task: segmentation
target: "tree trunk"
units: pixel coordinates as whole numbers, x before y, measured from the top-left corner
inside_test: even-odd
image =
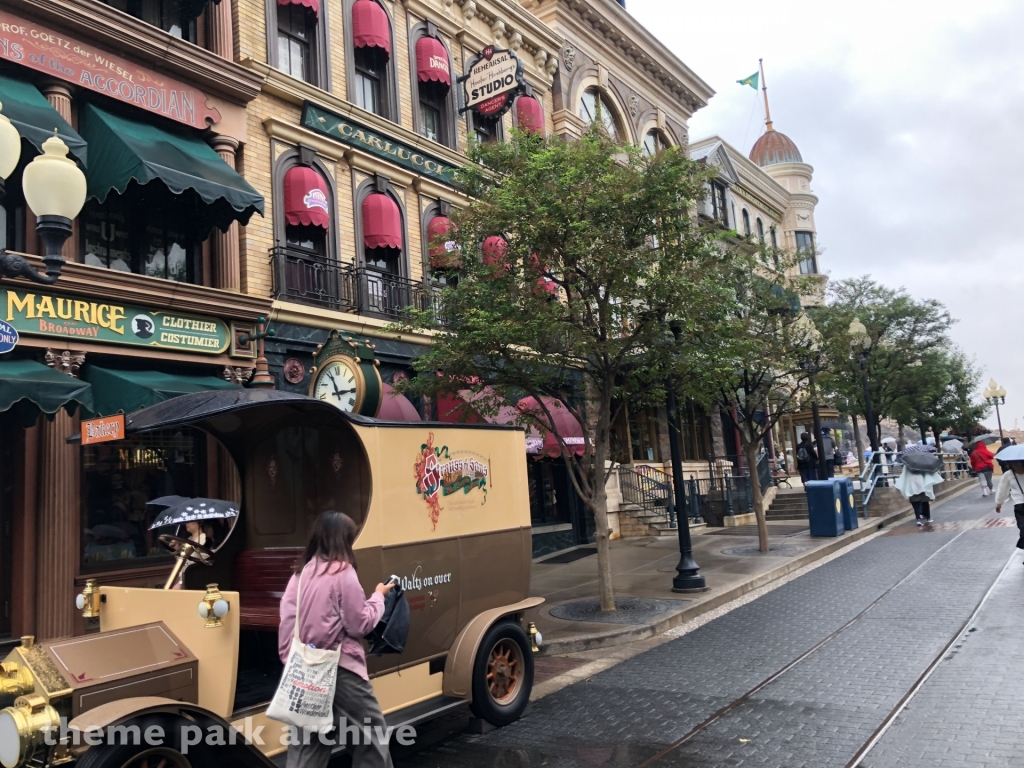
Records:
[[[757,525],[760,551],[764,553],[769,552],[768,532],[764,507],[757,470],[757,447],[760,441],[748,442],[744,434],[742,438],[744,455],[749,470],[748,481],[750,485],[751,499]]]
[[[612,394],[610,387],[605,387],[601,393],[595,437],[591,482],[591,506],[595,519],[595,540],[597,547],[598,573],[600,607],[602,611],[612,611],[616,609],[614,598],[613,577],[610,559],[605,465],[610,451],[610,418]]]
[[[852,423],[854,432],[858,463],[860,473],[863,474],[864,468],[864,461],[863,457],[864,451],[863,443],[860,431],[859,432],[858,422],[856,414],[851,414]]]

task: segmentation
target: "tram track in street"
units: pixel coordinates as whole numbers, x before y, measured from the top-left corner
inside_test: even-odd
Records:
[[[933,560],[950,547],[967,532],[985,526],[980,522],[962,529],[897,582],[886,589],[858,613],[798,656],[716,711],[673,742],[639,764],[636,768],[648,768],[658,765],[734,711],[752,699],[757,694],[813,656],[863,619],[883,601],[919,573]],[[881,723],[856,752],[844,768],[859,768],[873,747],[877,744],[960,638],[970,629],[1009,564],[1018,554],[1014,551],[1007,563],[1001,568],[967,617],[904,695],[883,719]]]

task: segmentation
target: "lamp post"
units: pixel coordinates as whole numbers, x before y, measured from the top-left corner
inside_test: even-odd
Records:
[[[859,347],[859,362],[865,407],[865,419],[867,423],[868,437],[872,452],[872,461],[875,462],[879,449],[878,437],[875,431],[875,423],[867,374],[867,367],[868,357],[872,344],[872,339],[863,323],[855,318],[850,324],[848,331],[850,338],[851,349],[856,353]]]
[[[999,406],[1005,403],[1006,389],[996,383],[994,379],[991,379],[986,389],[984,390],[983,395],[987,402],[995,406],[1000,437],[1003,438],[1003,431]]]
[[[38,283],[53,284],[60,276],[65,262],[61,253],[64,244],[72,232],[72,222],[77,217],[85,203],[87,188],[85,176],[74,161],[67,157],[69,149],[58,136],[55,128],[54,134],[41,145],[43,152],[32,160],[23,170],[22,185],[26,204],[36,215],[36,230],[44,245],[45,274],[41,274],[22,257],[0,249],[0,277],[22,277]],[[0,202],[3,198],[5,181],[17,167],[21,153],[21,138],[16,129],[4,115],[0,114]]]
[[[704,577],[699,574],[699,568],[693,557],[688,511],[686,505],[680,438],[680,424],[674,377],[670,374],[667,381],[667,390],[666,405],[670,424],[669,437],[677,527],[679,541],[680,559],[676,567],[677,574],[672,580],[672,591],[679,593],[703,592],[708,589]],[[681,330],[677,323],[670,323],[675,343],[679,342]]]

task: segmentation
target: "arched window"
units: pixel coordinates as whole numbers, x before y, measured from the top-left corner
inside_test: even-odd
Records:
[[[611,138],[617,141],[621,139],[621,132],[616,118],[616,114],[607,97],[596,87],[586,89],[581,97],[579,107],[579,115],[588,125],[596,122],[604,127]]]
[[[375,0],[356,0],[350,7],[352,38],[352,66],[348,69],[352,74],[349,87],[351,101],[366,110],[392,120],[398,117],[394,98],[393,75],[391,63],[392,41],[392,32],[390,20],[384,8]]]
[[[325,89],[329,89],[326,34],[326,10],[321,8],[320,0],[276,0],[276,12],[267,15],[268,53],[270,65],[296,78]]]
[[[749,238],[751,235],[751,230],[750,217],[748,211],[744,208],[742,212],[743,232],[744,236]]]
[[[411,282],[405,278],[404,247],[404,216],[395,191],[384,177],[378,176],[362,188],[356,199],[362,198],[358,210],[361,215],[359,224],[362,240],[362,260],[360,286],[361,304],[368,313],[396,317],[412,303]]]
[[[668,145],[663,136],[658,130],[651,130],[646,135],[643,142],[643,151],[646,156],[652,156],[659,153],[668,147]]]
[[[449,52],[440,39],[436,25],[428,22],[414,28],[410,37],[413,56],[413,82],[414,120],[417,131],[427,138],[452,148],[457,148],[455,121],[457,106],[451,80],[452,67]]]
[[[770,236],[771,248],[778,248],[777,241],[776,229],[773,225],[770,229]]]
[[[757,236],[760,243],[764,244],[765,240],[764,233],[764,227],[762,219],[759,216],[756,220],[756,226]]]

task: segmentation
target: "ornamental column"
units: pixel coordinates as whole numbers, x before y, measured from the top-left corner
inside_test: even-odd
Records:
[[[227,231],[223,232],[215,228],[211,237],[213,272],[213,287],[236,292],[241,291],[239,227],[237,221],[231,223]],[[231,169],[235,169],[235,159],[239,141],[227,135],[216,135],[210,138],[211,146]],[[220,0],[223,5],[228,0]]]
[[[75,582],[80,557],[79,536],[81,517],[79,501],[80,491],[80,472],[79,447],[65,443],[66,437],[79,431],[79,415],[71,416],[61,407],[51,420],[45,416],[40,420],[39,437],[39,462],[38,517],[36,531],[36,634],[39,641],[73,635]],[[85,358],[85,352],[59,351],[47,349],[45,357],[46,364],[67,375],[76,376]]]
[[[221,0],[207,5],[207,12],[208,22],[207,26],[208,40],[207,44],[210,51],[223,58],[233,61],[234,57],[232,6],[231,0]]]
[[[53,108],[69,125],[73,125],[72,116],[72,86],[58,81],[50,81],[42,88],[42,92]],[[79,228],[77,217],[72,224],[72,234],[65,242],[62,249],[62,255],[66,262],[78,262]],[[29,221],[28,228],[35,232],[35,221]]]

